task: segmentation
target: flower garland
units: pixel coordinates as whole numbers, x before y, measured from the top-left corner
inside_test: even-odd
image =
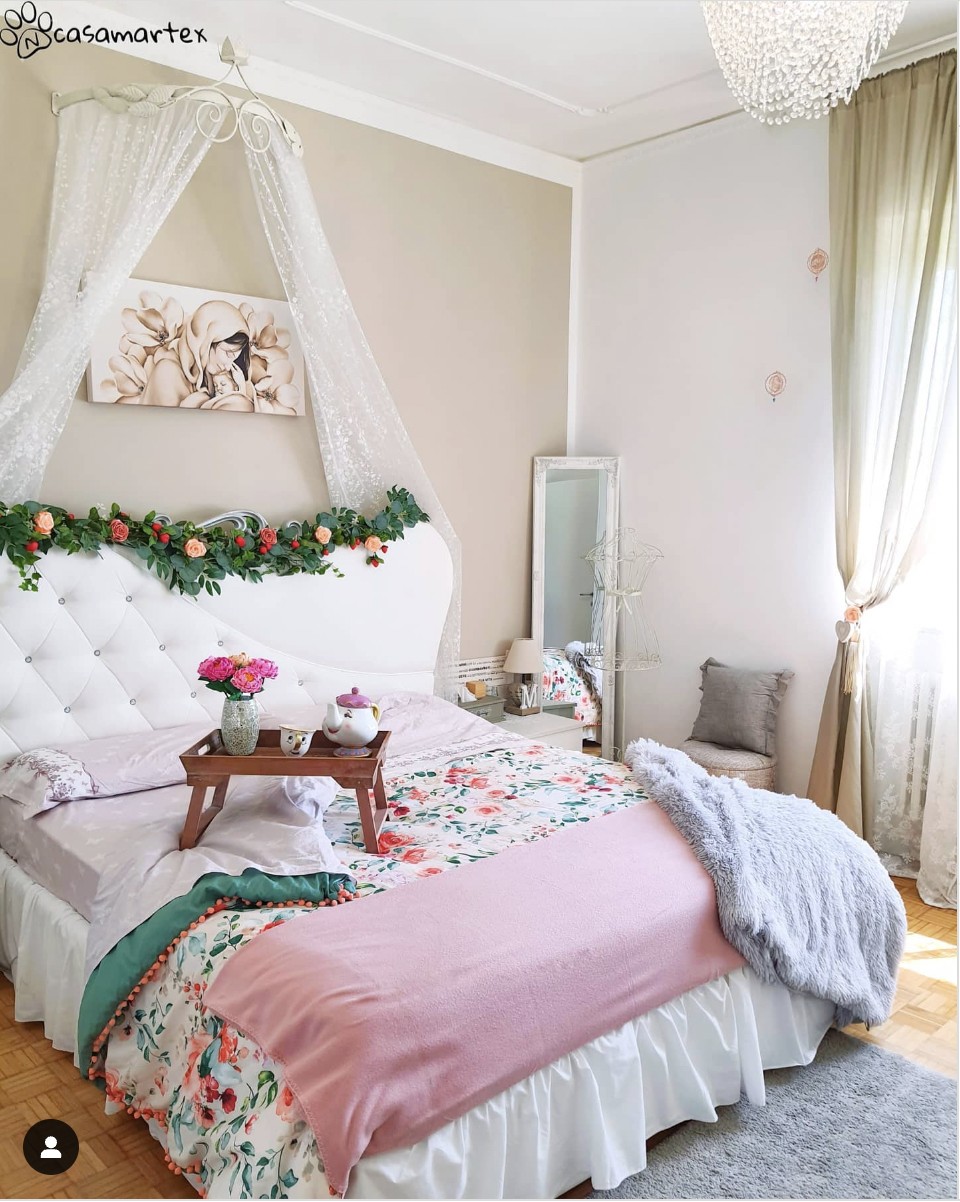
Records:
[[[330,570],[339,576],[344,575],[328,559],[335,546],[364,547],[368,566],[380,567],[392,541],[403,538],[405,529],[430,520],[407,489],[395,487],[388,490],[386,507],[369,520],[348,507],[337,507],[300,522],[289,522],[283,527],[260,526],[250,517],[242,529],[203,528],[187,521],[165,522],[153,511],[136,520],[114,503],[106,514],[93,507],[84,518],[58,507],[31,501],[9,507],[0,503],[0,552],[19,568],[22,590],[37,591],[40,577],[35,564],[54,546],[69,553],[97,552],[102,545],[126,545],[172,588],[189,595],[220,593],[219,581],[230,575],[255,582],[270,574],[284,576],[302,573],[321,575]]]

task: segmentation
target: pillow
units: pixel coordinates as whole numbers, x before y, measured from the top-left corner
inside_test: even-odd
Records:
[[[86,742],[43,747],[19,754],[0,767],[0,794],[24,807],[29,817],[69,801],[93,798],[106,798],[184,782],[185,774],[179,755],[210,730],[211,722],[103,738]]]
[[[778,709],[788,683],[795,673],[791,671],[760,671],[732,668],[710,657],[701,667],[702,677],[700,710],[691,735],[692,739],[721,746],[749,750],[768,756],[775,755],[775,740]]]

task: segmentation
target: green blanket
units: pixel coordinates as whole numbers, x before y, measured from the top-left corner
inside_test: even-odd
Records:
[[[169,945],[223,897],[237,898],[230,908],[241,908],[269,902],[304,901],[317,902],[336,899],[342,890],[355,893],[357,887],[348,875],[323,872],[300,876],[271,876],[251,867],[240,876],[212,872],[200,878],[189,892],[168,902],[126,936],[108,953],[94,970],[85,986],[78,1023],[79,1070],[86,1076],[92,1053],[92,1045],[120,1006]]]

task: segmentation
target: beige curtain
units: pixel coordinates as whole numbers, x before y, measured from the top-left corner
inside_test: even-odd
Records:
[[[848,604],[863,611],[860,640],[870,639],[871,609],[887,599],[922,553],[930,490],[944,422],[957,337],[956,51],[864,82],[849,105],[836,108],[830,118],[831,303],[837,560]],[[873,730],[864,688],[862,642],[841,642],[826,693],[808,793],[818,804],[837,813],[853,830],[870,840],[873,833],[874,793]]]

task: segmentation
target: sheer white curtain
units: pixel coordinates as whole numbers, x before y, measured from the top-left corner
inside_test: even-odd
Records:
[[[147,115],[115,111],[94,100],[72,105],[59,114],[58,144],[45,279],[36,312],[12,384],[0,398],[0,502],[13,503],[38,497],[47,462],[60,436],[88,360],[94,332],[211,145],[196,127],[194,105],[185,102]]]
[[[878,784],[877,753],[883,736],[878,725],[878,658],[889,660],[890,681],[895,674],[892,657],[885,656],[881,614],[910,579],[932,529],[934,480],[956,405],[955,384],[951,387],[957,352],[956,51],[865,81],[849,105],[837,107],[830,116],[831,287],[837,559],[848,605],[863,610],[862,641],[840,644],[824,703],[808,794],[870,842],[874,842]],[[882,688],[887,699],[904,695],[899,688]],[[864,668],[873,656],[872,688]]]
[[[931,501],[927,554],[889,601],[870,615],[870,634],[865,666],[865,690],[874,725],[875,801],[873,844],[892,874],[917,878],[919,894],[930,905],[957,908],[957,826],[958,764],[957,693],[957,580],[958,558],[956,430],[954,421],[946,427]]]
[[[440,647],[437,669],[438,689],[452,698],[460,643],[460,544],[406,430],[366,340],[325,235],[303,164],[283,138],[274,137],[263,154],[247,149],[247,161],[263,225],[296,322],[304,352],[322,460],[332,503],[368,511],[383,506],[387,488],[397,483],[409,489],[447,543],[454,565],[454,591]]]

